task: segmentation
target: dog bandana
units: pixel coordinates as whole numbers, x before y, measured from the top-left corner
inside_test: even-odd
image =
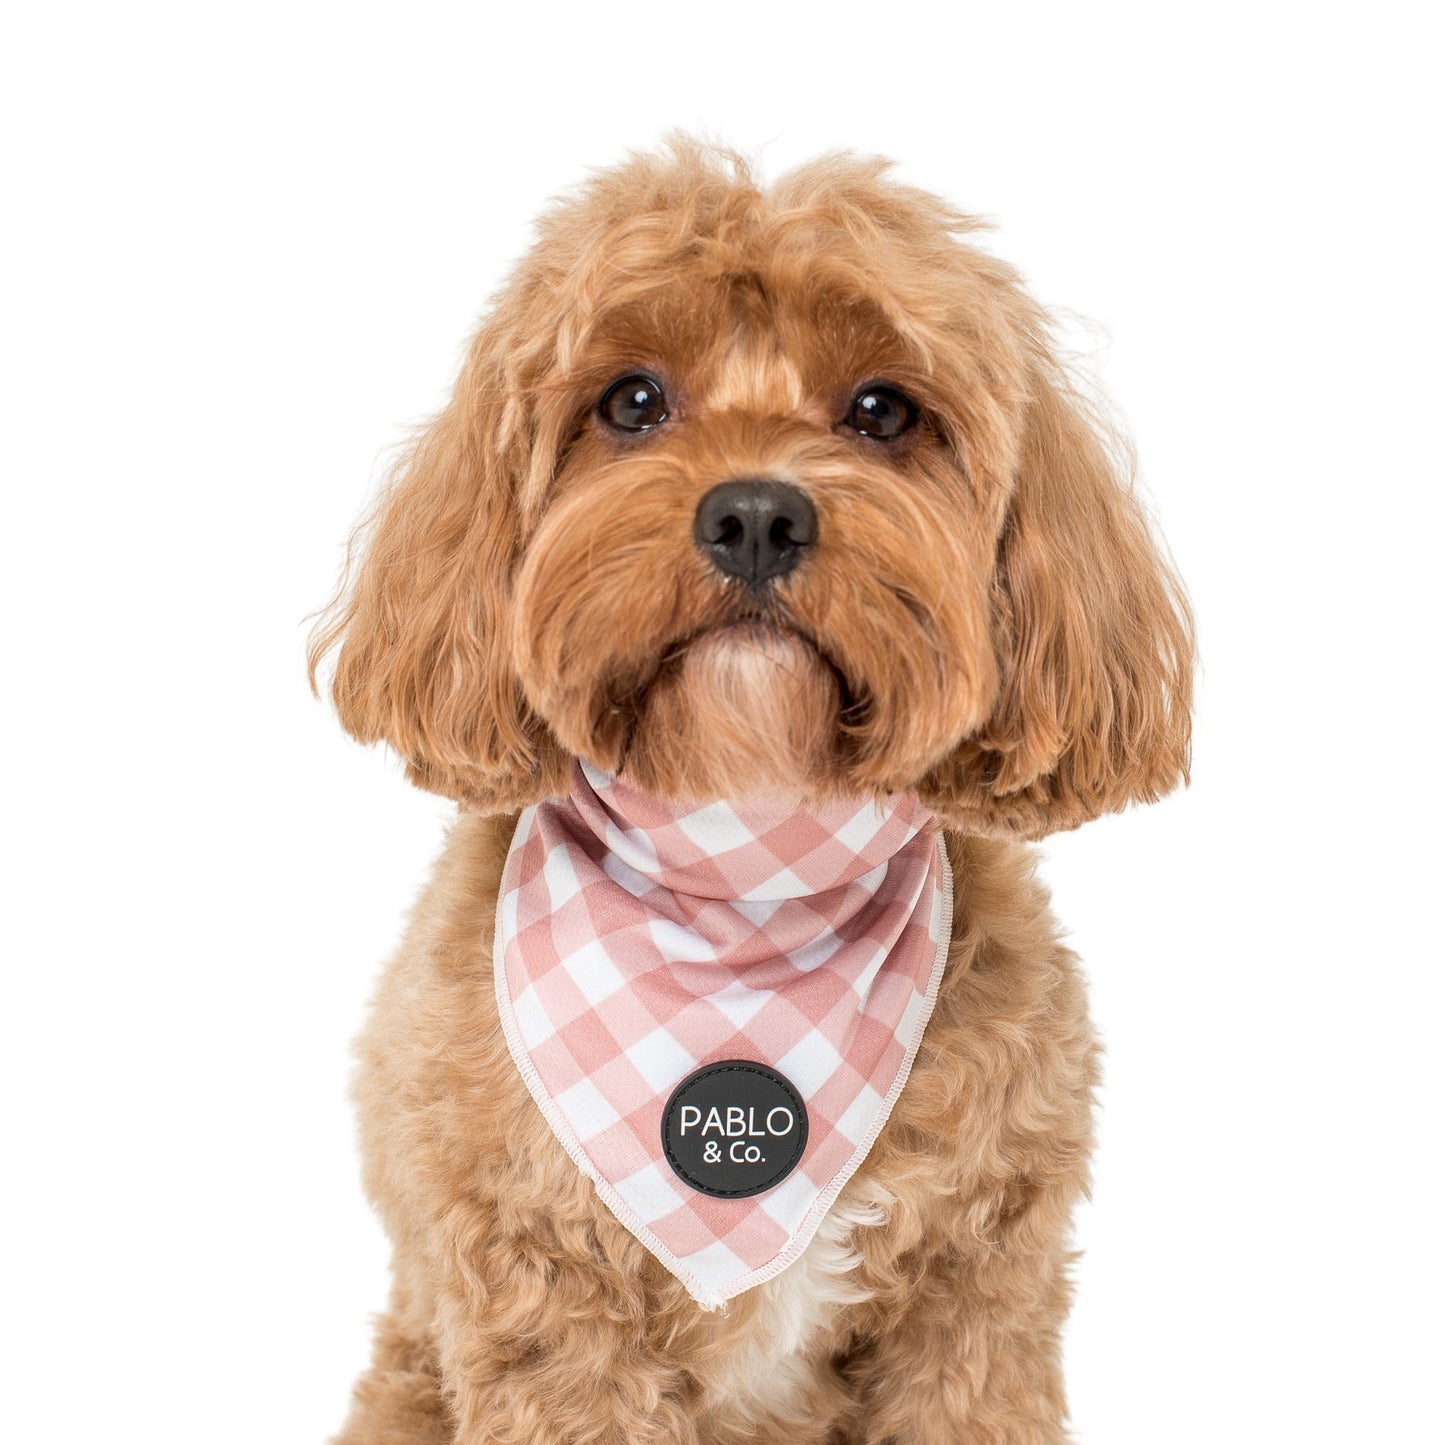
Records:
[[[952,887],[947,860],[933,818],[912,795],[804,809],[762,798],[677,808],[580,763],[566,795],[523,811],[505,864],[497,914],[495,983],[500,1014],[512,1057],[554,1133],[615,1216],[709,1309],[774,1276],[800,1255],[883,1126],[906,1079],[936,996],[950,935]]]

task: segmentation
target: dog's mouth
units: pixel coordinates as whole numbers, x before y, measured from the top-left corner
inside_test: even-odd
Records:
[[[665,649],[653,679],[682,662],[695,649],[732,648],[765,652],[782,645],[799,647],[831,668],[833,664],[825,649],[811,631],[780,612],[769,612],[759,609],[738,609],[736,613],[709,625],[695,630],[676,640]]]
[[[749,599],[733,606],[724,617],[679,637],[663,649],[656,669],[634,696],[633,707],[639,710],[652,687],[662,678],[684,664],[688,657],[697,652],[731,655],[741,662],[750,656],[771,661],[790,670],[824,668],[836,686],[840,725],[846,728],[855,723],[864,707],[832,652],[815,631],[793,615],[781,602],[771,599],[760,603]]]
[[[746,608],[677,639],[665,649],[652,676],[624,702],[629,717],[616,768],[656,793],[677,796],[722,796],[744,792],[805,790],[834,754],[841,720],[853,701],[839,669],[811,633],[777,609]]]

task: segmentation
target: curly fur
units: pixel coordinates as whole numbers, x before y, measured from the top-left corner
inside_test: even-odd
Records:
[[[342,1442],[399,1442],[759,1442],[1039,1442],[1063,1439],[1057,1332],[1065,1310],[1068,1212],[1086,1183],[1094,1054],[1080,981],[1018,842],[1166,792],[1187,774],[1192,642],[1188,611],[1112,449],[1051,352],[1047,320],[1008,267],[963,240],[975,222],[887,177],[884,163],[830,156],[762,189],[738,157],[681,141],[601,175],[552,210],[475,337],[451,401],[396,472],[355,551],[358,563],[313,641],[313,668],[334,651],[333,698],[350,733],[393,745],[418,784],[458,799],[464,812],[382,987],[364,1038],[358,1087],[368,1184],[396,1246],[396,1292]],[[945,823],[956,877],[955,935],[938,1004],[902,1099],[808,1258],[710,1315],[604,1210],[532,1105],[502,1040],[490,989],[492,913],[515,810],[562,788],[577,755],[672,798],[782,790],[802,800],[914,788]],[[760,598],[727,585],[690,540],[697,500],[719,480],[776,476],[806,489],[818,513],[818,543]],[[595,414],[608,382],[643,369],[665,384],[672,415],[655,433],[620,439]],[[918,399],[924,421],[884,447],[839,424],[858,386],[886,380]]]

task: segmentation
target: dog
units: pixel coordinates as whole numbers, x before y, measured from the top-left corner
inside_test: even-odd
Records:
[[[1086,1186],[1097,1053],[1075,960],[1061,945],[1026,843],[1187,782],[1193,642],[1188,602],[1130,487],[1127,458],[1055,357],[1049,320],[1010,268],[967,239],[978,223],[866,158],[830,155],[764,187],[741,156],[682,138],[600,174],[553,206],[474,337],[450,402],[407,452],[353,550],[355,561],[311,642],[343,725],[358,740],[391,744],[415,783],[460,805],[442,857],[381,984],[360,1046],[357,1084],[366,1184],[394,1245],[394,1288],[341,1445],[729,1445],[1042,1444],[1065,1439],[1058,1334],[1069,1303],[1069,1212]],[[852,1132],[739,1035],[663,1067],[629,1148],[665,1202],[650,1216],[584,1139],[528,1031],[530,938],[550,939],[586,993],[588,959],[627,972],[630,943],[556,938],[566,898],[531,895],[546,859],[586,867],[648,949],[647,979],[687,984],[676,915],[690,885],[656,894],[647,861],[658,838],[691,848],[694,815],[709,829],[687,867],[710,868],[712,840],[750,818],[737,855],[747,862],[770,828],[873,829],[822,887],[894,913],[894,937],[911,973],[880,1028],[863,1122]],[[686,904],[757,940],[767,908],[806,925],[817,889],[744,896],[740,885]],[[736,1216],[767,1226],[787,1193],[789,1242],[761,1264],[716,1247]],[[868,987],[795,968],[786,976],[849,998],[855,1025]],[[693,1253],[656,1219],[674,1208],[708,1240]],[[824,1179],[803,1176],[828,1139],[849,1155]],[[690,1128],[721,1178],[679,1161]],[[846,908],[817,925],[835,944],[847,931]]]

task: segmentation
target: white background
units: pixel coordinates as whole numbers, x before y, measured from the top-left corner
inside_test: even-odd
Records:
[[[397,442],[443,399],[467,334],[547,195],[680,124],[758,150],[768,173],[840,145],[897,157],[905,176],[997,221],[990,245],[1021,267],[1130,422],[1151,496],[1198,609],[1203,658],[1192,790],[1047,844],[1045,870],[1088,970],[1108,1060],[1094,1203],[1085,1210],[1067,1372],[1081,1442],[1415,1442],[1438,1437],[1440,1255],[1438,529],[1441,522],[1439,76],[1421,5],[632,4],[624,6],[32,5],[0,45],[4,147],[4,956],[4,1434],[13,1441],[317,1442],[338,1425],[385,1292],[385,1247],[356,1182],[346,1052],[371,985],[439,841],[449,805],[409,789],[394,761],[349,743],[303,682],[304,617],[328,598],[346,535]]]

